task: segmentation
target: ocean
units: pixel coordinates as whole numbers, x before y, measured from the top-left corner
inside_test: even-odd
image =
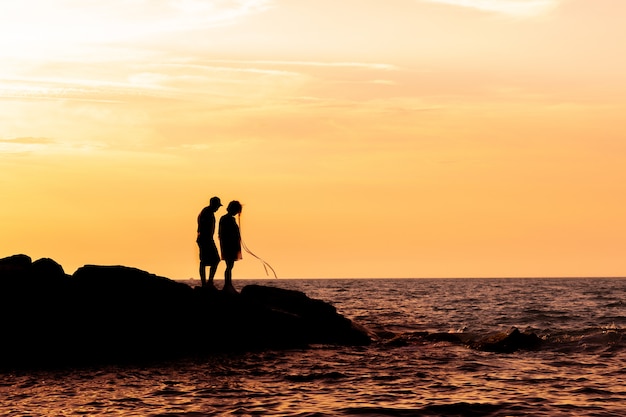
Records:
[[[224,416],[551,416],[626,416],[626,278],[517,279],[404,279],[234,280],[237,288],[253,283],[303,291],[309,296],[332,303],[340,313],[375,332],[381,339],[366,347],[311,346],[307,349],[220,354],[138,366],[97,366],[85,368],[8,371],[0,374],[0,416]],[[504,353],[478,351],[462,344],[430,339],[424,335],[443,332],[485,335],[514,328],[537,334],[543,342],[535,349]],[[207,324],[221,318],[206,317]]]

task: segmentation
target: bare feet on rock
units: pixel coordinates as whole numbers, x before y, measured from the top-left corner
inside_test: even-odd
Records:
[[[232,284],[225,284],[222,290],[223,292],[229,294],[236,295],[240,294],[238,292]]]

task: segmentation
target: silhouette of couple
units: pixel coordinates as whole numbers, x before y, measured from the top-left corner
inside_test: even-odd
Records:
[[[240,230],[234,217],[242,212],[242,206],[239,201],[231,201],[227,207],[227,213],[220,218],[218,229],[218,235],[221,251],[221,259],[214,241],[214,235],[216,223],[215,212],[223,205],[218,197],[211,197],[209,206],[203,208],[198,217],[197,241],[200,257],[200,266],[199,270],[202,286],[214,287],[214,279],[220,259],[226,262],[226,269],[224,275],[225,280],[223,290],[229,292],[237,292],[232,283],[232,272],[235,261],[242,259]],[[206,277],[206,266],[209,267],[208,284]]]

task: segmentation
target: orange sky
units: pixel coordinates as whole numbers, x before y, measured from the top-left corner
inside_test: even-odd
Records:
[[[280,277],[498,277],[521,276],[626,276],[626,128],[623,121],[626,110],[626,3],[622,0],[317,0],[114,0],[85,2],[72,0],[0,2],[0,257],[19,253],[56,259],[70,273],[84,264],[123,264],[175,279],[197,278],[196,216],[212,195],[244,203],[242,233],[249,248],[272,265]],[[249,255],[235,266],[234,278],[266,277],[262,265]]]

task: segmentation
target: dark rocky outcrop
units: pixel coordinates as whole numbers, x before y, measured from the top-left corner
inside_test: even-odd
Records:
[[[80,268],[72,275],[67,275],[59,263],[47,258],[33,261],[26,254],[0,259],[0,316],[4,322],[1,337],[0,367],[63,365],[102,363],[122,363],[168,359],[192,355],[203,355],[218,351],[243,351],[260,349],[304,347],[314,344],[365,345],[371,342],[369,333],[338,313],[331,304],[307,297],[304,293],[266,286],[250,285],[243,288],[240,295],[206,288],[193,288],[185,284],[130,267],[88,265]]]
[[[538,348],[542,341],[535,333],[520,332],[517,328],[514,327],[505,332],[497,332],[486,335],[478,335],[470,333],[430,333],[423,336],[427,341],[442,342],[448,342],[454,344],[461,344],[477,350],[500,353],[511,353],[520,350],[532,350]]]
[[[498,332],[472,341],[469,344],[472,348],[484,351],[504,353],[509,353],[521,350],[531,350],[535,349],[541,344],[542,340],[534,333],[523,333],[517,328],[513,327],[506,332]]]

